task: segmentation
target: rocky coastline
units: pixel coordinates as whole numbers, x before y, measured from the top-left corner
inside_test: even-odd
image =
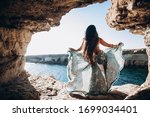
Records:
[[[51,64],[52,64],[67,65],[68,61],[68,55],[66,54],[52,54],[48,55],[34,55],[26,56],[26,62],[34,63],[38,63]]]
[[[129,49],[123,50],[123,56],[125,60],[125,67],[135,66],[139,67],[138,66],[142,67],[140,66],[144,67],[148,65],[148,58],[146,53],[146,49],[142,48],[144,49]],[[66,54],[55,54],[53,55],[34,55],[26,56],[26,62],[35,63],[53,64],[66,65],[67,65],[68,61],[68,55]]]
[[[24,72],[20,74],[20,76],[16,79],[6,84],[0,85],[0,99],[3,100],[121,100],[128,99],[132,100],[136,99],[150,99],[150,94],[149,96],[150,88],[150,87],[146,86],[143,87],[138,85],[130,84],[123,85],[119,86],[113,86],[107,94],[100,94],[95,96],[89,95],[85,95],[81,93],[77,92],[75,92],[69,93],[65,88],[66,84],[56,80],[52,77],[48,76],[49,77],[33,76],[31,75],[24,71]]]

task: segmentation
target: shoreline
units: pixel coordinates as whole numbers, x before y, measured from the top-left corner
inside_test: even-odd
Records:
[[[16,79],[6,84],[0,85],[0,93],[3,95],[0,95],[0,99],[3,100],[115,100],[134,99],[140,99],[139,94],[141,92],[149,91],[150,89],[149,87],[144,88],[144,89],[138,85],[130,84],[123,85],[119,86],[112,86],[109,92],[105,94],[100,94],[96,96],[88,95],[84,95],[83,93],[79,92],[68,92],[65,87],[66,85],[66,84],[54,79],[53,77],[38,77],[31,75],[26,72],[23,73]],[[145,95],[141,96],[144,97],[144,96]]]
[[[148,58],[146,53],[146,49],[144,48],[140,49],[127,49],[123,50],[123,56],[125,59],[125,67],[129,67],[133,66],[136,67],[134,66],[147,67],[148,65]],[[51,64],[52,65],[67,65],[68,61],[68,54],[48,54],[46,55],[29,55],[24,58],[26,58],[26,62],[33,63]]]

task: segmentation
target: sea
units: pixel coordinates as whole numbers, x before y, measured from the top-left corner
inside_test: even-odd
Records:
[[[32,63],[28,63],[26,62],[25,66],[25,70],[29,72],[31,74],[35,76],[51,76],[58,80],[62,82],[68,82],[67,71],[67,66],[63,65],[52,65],[48,64]],[[123,68],[118,79],[115,81],[113,85],[119,85],[128,84],[128,83],[140,85],[141,84],[145,81],[146,78],[148,73],[148,69],[144,67],[126,67],[124,68]]]

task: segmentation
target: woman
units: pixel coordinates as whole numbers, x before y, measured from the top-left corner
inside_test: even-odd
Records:
[[[114,80],[114,77],[112,81],[112,77],[109,82],[108,80],[110,79],[106,77],[111,75],[107,75],[107,71],[106,69],[111,65],[106,65],[106,54],[99,48],[99,44],[101,44],[107,47],[113,48],[117,48],[119,47],[119,43],[118,45],[109,44],[99,37],[95,27],[94,25],[90,25],[86,30],[85,37],[80,47],[81,48],[76,49],[70,48],[70,52],[69,61],[67,68],[68,72],[68,76],[70,80],[67,87],[67,90],[72,92],[73,91],[78,91],[83,92],[87,94],[94,94],[107,93],[107,92],[109,89],[111,84]]]
[[[95,60],[96,55],[98,55],[101,51],[99,47],[99,44],[103,44],[101,45],[112,48],[116,48],[119,46],[117,45],[109,44],[102,39],[103,38],[98,37],[98,32],[97,34],[96,27],[93,25],[91,25],[87,27],[85,37],[83,40],[82,44],[81,44],[80,48],[77,49],[69,48],[71,51],[81,51],[84,57],[88,62],[92,64],[94,61],[95,63],[96,58]]]

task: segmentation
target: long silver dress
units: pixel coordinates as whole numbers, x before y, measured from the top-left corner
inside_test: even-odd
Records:
[[[82,92],[86,94],[102,94],[107,93],[110,88],[115,81],[119,78],[119,74],[122,69],[124,65],[124,59],[122,55],[122,45],[121,45],[117,48],[110,48],[106,50],[104,51],[106,52],[101,51],[96,57],[96,62],[93,64],[92,65],[87,62],[83,57],[81,53],[74,51],[69,51],[69,55],[68,59],[69,61],[67,67],[67,73],[69,80],[68,84],[67,82],[67,87],[66,89],[70,92],[74,91],[77,92]]]

